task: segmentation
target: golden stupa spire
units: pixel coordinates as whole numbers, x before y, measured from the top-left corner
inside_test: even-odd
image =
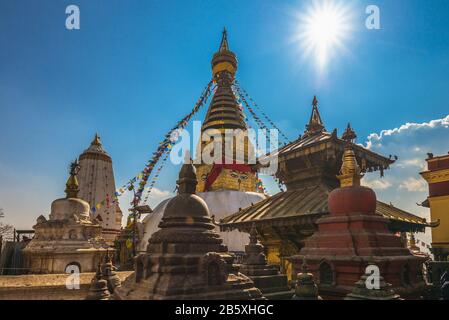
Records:
[[[218,51],[214,53],[211,63],[213,78],[216,88],[206,114],[201,130],[202,135],[220,132],[223,144],[221,150],[212,145],[213,141],[200,141],[197,150],[197,160],[202,158],[203,150],[215,158],[212,163],[200,163],[196,164],[197,186],[197,192],[224,190],[256,191],[256,175],[248,163],[254,153],[254,149],[247,135],[247,126],[242,108],[239,104],[233,89],[238,62],[236,56],[229,47],[227,32],[224,28]],[[225,151],[229,140],[232,140],[231,152]],[[236,166],[237,161],[240,165],[247,166],[243,172],[239,171],[242,167]],[[230,136],[225,136],[231,130],[237,130]],[[227,162],[228,166],[226,168],[222,166],[223,162]]]
[[[65,191],[66,195],[66,198],[77,198],[79,190],[79,186],[78,182],[77,177],[76,177],[79,171],[80,167],[80,166],[77,158],[75,161],[70,164],[70,175],[66,183],[66,187]]]
[[[91,141],[91,145],[100,146],[102,145],[100,138],[98,134],[99,133],[96,133],[94,138],[92,142]]]
[[[224,28],[222,34],[222,39],[220,45],[219,52],[230,51],[229,48],[227,37],[227,31],[225,27]]]
[[[356,157],[353,150],[348,146],[347,146],[343,154],[342,161],[342,165],[340,171],[340,175],[336,176],[340,181],[340,187],[360,186],[360,181],[363,176],[361,173],[361,170],[357,162]]]
[[[230,49],[228,41],[227,31],[225,27],[222,33],[222,37],[218,51],[214,55],[211,63],[212,65],[212,71],[214,79],[217,83],[218,78],[229,77],[232,82],[234,76],[237,69],[237,64],[238,64],[236,56]],[[227,74],[223,74],[224,71]]]
[[[323,132],[325,129],[324,125],[319,112],[318,107],[318,101],[315,95],[312,102],[312,111],[311,116],[309,122],[306,126],[305,136],[306,135],[308,135],[320,132]]]
[[[234,95],[232,88],[235,73],[237,69],[237,60],[235,55],[229,48],[226,28],[224,29],[219,49],[214,55],[212,61],[212,69],[217,87],[206,115],[202,128],[203,132],[208,129],[218,129],[224,133],[224,129],[239,129],[246,130],[246,126],[243,114]]]

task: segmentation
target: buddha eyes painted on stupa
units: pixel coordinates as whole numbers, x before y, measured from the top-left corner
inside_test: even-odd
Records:
[[[204,181],[206,181],[208,176],[207,174],[202,174],[201,176],[201,180]]]
[[[235,171],[231,171],[230,175],[232,176],[230,177],[236,178],[240,177],[239,176],[237,172]]]
[[[243,173],[239,173],[238,171],[232,170],[230,173],[231,177],[234,178],[243,180],[247,180],[249,178],[247,174]]]

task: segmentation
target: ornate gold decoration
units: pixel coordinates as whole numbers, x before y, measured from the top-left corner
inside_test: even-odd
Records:
[[[444,169],[442,170],[432,171],[428,171],[422,172],[420,173],[423,178],[429,183],[437,183],[442,182],[449,181],[449,169]]]
[[[353,150],[348,146],[345,150],[343,154],[342,162],[342,166],[340,170],[340,175],[336,176],[340,181],[340,187],[360,186],[360,181],[363,176],[361,173],[361,170],[357,162],[356,157]]]
[[[66,188],[65,190],[66,194],[66,198],[77,198],[77,197],[79,190],[79,186],[78,181],[76,175],[78,174],[80,167],[78,160],[77,158],[75,161],[70,164],[70,175],[66,183]]]
[[[99,135],[96,133],[94,138],[92,142],[91,141],[91,145],[101,146],[102,145]]]

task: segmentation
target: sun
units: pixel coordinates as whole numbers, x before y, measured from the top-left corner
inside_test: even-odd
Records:
[[[295,36],[296,40],[300,42],[302,50],[305,56],[313,56],[318,67],[323,70],[330,60],[340,49],[344,48],[344,44],[350,34],[350,19],[349,8],[340,2],[330,0],[324,1],[315,1],[305,12],[298,15],[297,31]]]

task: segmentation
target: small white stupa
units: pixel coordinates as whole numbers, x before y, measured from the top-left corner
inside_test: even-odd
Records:
[[[101,257],[105,254],[108,247],[101,235],[101,227],[98,221],[90,219],[90,208],[88,203],[78,197],[78,181],[76,176],[79,169],[79,163],[76,161],[71,164],[70,175],[66,184],[66,197],[53,201],[51,208],[51,212],[48,220],[42,215],[38,217],[37,224],[33,227],[35,230],[35,236],[24,249],[25,262],[25,266],[29,269],[29,273],[66,273],[67,267],[72,266],[78,269],[79,272],[92,272],[96,270],[97,265],[100,261]],[[75,271],[76,269],[71,269],[70,272]]]

